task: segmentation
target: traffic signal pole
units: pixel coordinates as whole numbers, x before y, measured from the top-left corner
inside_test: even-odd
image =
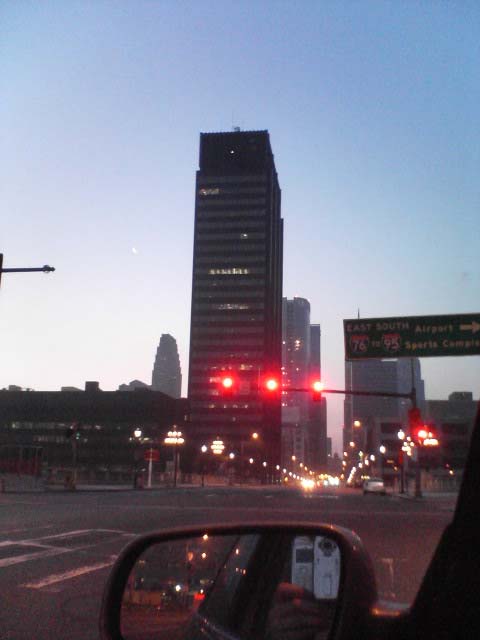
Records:
[[[417,443],[416,451],[415,470],[415,498],[422,498],[421,483],[420,453],[422,444]],[[414,361],[412,357],[411,361],[411,381],[412,385],[411,394],[412,409],[417,410],[417,402],[415,382],[414,371]]]
[[[55,271],[55,268],[48,265],[45,265],[41,267],[17,268],[3,268],[3,253],[0,253],[0,285],[3,273],[17,273],[36,272],[40,272],[49,273]]]

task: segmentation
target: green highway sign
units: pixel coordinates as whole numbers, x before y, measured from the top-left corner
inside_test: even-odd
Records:
[[[353,319],[344,320],[345,356],[346,360],[377,358],[432,357],[480,355],[480,313],[452,315]]]

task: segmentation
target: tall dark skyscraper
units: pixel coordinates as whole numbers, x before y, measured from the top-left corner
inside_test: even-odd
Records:
[[[280,379],[281,361],[281,315],[283,247],[283,223],[280,212],[281,196],[268,131],[235,131],[235,132],[200,134],[200,165],[196,180],[195,219],[189,378],[189,396],[191,412],[191,436],[208,444],[209,439],[220,437],[230,446],[238,448],[255,432],[259,433],[265,455],[271,461],[279,461],[280,435],[280,398],[265,400],[259,391],[262,381],[273,374]],[[236,380],[236,391],[231,398],[224,398],[219,390],[222,378],[228,374]]]
[[[160,391],[174,398],[181,398],[181,380],[182,382],[181,370],[176,340],[169,334],[162,334],[160,340],[156,355],[152,376],[152,390]]]

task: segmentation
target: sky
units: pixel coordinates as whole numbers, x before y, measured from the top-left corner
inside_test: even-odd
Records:
[[[57,390],[69,384],[83,389],[85,380],[98,380],[102,389],[111,390],[136,378],[149,383],[160,334],[171,333],[178,343],[186,395],[188,361],[195,180],[200,132],[269,129],[281,190],[284,223],[284,296],[310,299],[312,321],[322,325],[322,369],[326,386],[344,388],[343,318],[376,317],[480,312],[480,156],[478,106],[480,102],[480,5],[476,2],[364,2],[159,0],[23,2],[4,0],[0,7],[0,250],[4,255],[4,267],[55,266],[55,274],[3,274],[0,292],[0,388],[13,384],[40,390]],[[470,390],[479,398],[480,357],[422,359],[427,399],[444,399],[455,390]],[[344,400],[328,397],[328,432],[340,452]]]

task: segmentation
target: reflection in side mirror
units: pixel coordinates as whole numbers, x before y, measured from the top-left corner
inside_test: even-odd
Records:
[[[235,534],[177,538],[154,544],[139,557],[130,574],[124,591],[121,612],[121,629],[124,640],[190,640],[205,635],[205,629],[212,625],[227,632],[230,636],[281,639],[293,629],[303,629],[302,640],[327,637],[335,615],[341,577],[341,554],[337,542],[324,534],[298,534],[293,530],[267,530],[257,533]]]

